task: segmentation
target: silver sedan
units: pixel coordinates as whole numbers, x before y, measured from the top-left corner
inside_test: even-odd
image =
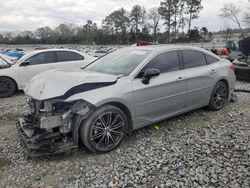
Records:
[[[99,59],[82,70],[69,71],[55,70],[43,73],[32,79],[25,89],[25,93],[30,97],[29,102],[33,113],[19,119],[18,129],[33,143],[26,142],[28,147],[34,150],[46,149],[55,151],[57,144],[71,144],[77,147],[79,139],[92,152],[109,152],[118,146],[127,133],[139,128],[206,106],[212,110],[221,110],[234,90],[235,82],[234,66],[227,60],[219,57],[203,49],[184,46],[158,46],[131,47],[118,50]]]

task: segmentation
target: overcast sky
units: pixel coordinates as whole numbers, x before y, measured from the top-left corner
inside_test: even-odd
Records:
[[[127,10],[130,11],[134,4],[138,4],[143,6],[147,9],[160,5],[160,0],[0,0],[0,31],[10,31],[33,30],[39,27],[45,26],[49,26],[53,28],[57,26],[61,23],[73,23],[83,25],[86,21],[90,19],[96,22],[100,25],[102,19],[113,11],[123,7]],[[218,15],[220,14],[220,10],[225,2],[230,2],[230,0],[202,0],[202,4],[204,8],[200,14],[200,18],[193,22],[192,27],[195,26],[201,27],[203,26],[208,27],[210,31],[214,31],[222,29],[225,24],[223,20]],[[235,4],[241,7],[243,12],[250,3],[245,0],[231,0]]]

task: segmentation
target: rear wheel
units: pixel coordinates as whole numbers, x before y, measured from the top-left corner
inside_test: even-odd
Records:
[[[128,121],[126,116],[123,111],[116,107],[111,105],[106,105],[101,107],[94,112],[87,120],[82,123],[80,132],[80,136],[83,143],[90,151],[95,152],[103,153],[108,152],[116,148],[122,141],[126,134],[127,129],[128,125]]]
[[[229,94],[229,90],[227,84],[225,82],[221,81],[219,81],[215,86],[213,90],[210,98],[209,109],[212,110],[216,111],[222,109],[225,105],[228,99]]]
[[[12,96],[15,92],[16,88],[16,86],[13,80],[10,79],[5,77],[1,77],[0,80],[0,98]]]

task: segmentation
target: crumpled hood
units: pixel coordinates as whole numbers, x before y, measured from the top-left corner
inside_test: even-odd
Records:
[[[64,70],[51,70],[40,74],[31,79],[27,86],[24,89],[25,94],[37,100],[43,100],[50,99],[58,97],[67,98],[72,95],[92,89],[96,89],[97,88],[102,87],[113,84],[117,81],[117,76],[112,75],[93,72],[87,72],[83,70],[66,71]]]

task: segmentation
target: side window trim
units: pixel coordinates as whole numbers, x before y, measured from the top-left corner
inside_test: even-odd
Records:
[[[56,63],[56,53],[57,52],[53,51],[53,62],[51,63]]]
[[[178,52],[179,64],[180,70],[183,70],[184,68],[184,64],[182,56],[182,49],[181,51],[180,49],[176,51]]]
[[[206,61],[206,64],[209,65],[207,57],[207,55],[203,53],[204,56]]]
[[[169,73],[178,71],[182,70],[182,66],[180,65],[182,65],[181,61],[181,57],[179,53],[179,49],[173,49],[171,50],[167,50],[160,52],[156,54],[152,57],[143,65],[134,78],[135,79],[142,78],[140,77],[139,77],[141,72],[145,66],[146,66],[155,58],[160,55],[164,53],[175,51],[177,52],[178,56],[178,60],[179,64],[178,62],[179,66],[179,70],[168,72],[162,73],[159,75],[169,74]]]
[[[217,60],[216,62],[220,60],[208,54],[204,53],[205,58],[208,66],[209,65],[210,65],[214,63],[213,61],[213,63],[209,63],[208,59],[209,55],[212,59],[213,58]]]
[[[86,58],[84,56],[76,52],[70,51],[56,51],[56,56],[55,54],[56,58],[56,63],[65,62],[69,62],[67,61],[59,61],[58,54],[60,52],[65,53],[69,53],[73,54],[74,58],[75,59],[70,61],[82,61]],[[78,60],[77,56],[81,56],[83,58],[80,60]]]
[[[55,52],[56,51],[48,51],[46,52],[40,52],[34,55],[29,57],[23,61],[23,62],[19,64],[19,66],[24,62],[35,56],[39,55],[43,53],[53,53],[53,62],[46,63],[36,64],[31,64],[27,66],[34,66],[47,64],[56,63]]]
[[[82,55],[78,53],[74,52],[76,57],[76,61],[81,61],[85,60],[85,57]],[[79,56],[83,59],[78,59],[77,56]]]
[[[207,65],[209,65],[207,61],[206,56],[203,52],[191,49],[181,49],[180,51],[182,66],[182,70],[189,69],[193,68],[200,67]],[[186,50],[187,51],[193,51],[198,52],[202,54],[205,60],[206,64],[205,65],[201,65],[188,68],[185,68],[185,63],[183,57],[184,59],[184,54],[182,53]]]

